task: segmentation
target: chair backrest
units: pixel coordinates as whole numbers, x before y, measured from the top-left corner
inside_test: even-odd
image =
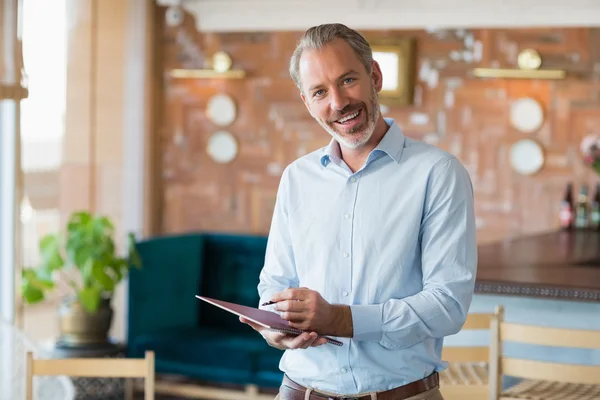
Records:
[[[496,356],[493,327],[495,321],[503,320],[504,310],[503,306],[498,305],[492,313],[469,313],[460,331],[487,331],[490,335],[490,341],[489,345],[453,346],[444,346],[442,352],[442,359],[450,364],[448,370],[444,372],[440,388],[445,400],[465,400],[493,398],[491,394],[496,392],[497,383],[494,375],[490,375],[489,370],[492,361]]]
[[[199,293],[205,296],[252,307],[257,307],[259,303],[259,294],[257,289],[260,273],[264,265],[266,249],[268,240],[267,236],[239,234],[217,233],[204,234],[203,263],[201,285]],[[237,317],[209,304],[199,301],[198,325],[207,328],[213,328],[239,334],[248,333],[247,327],[240,323]]]
[[[129,271],[128,288],[128,300],[127,343],[134,343],[141,335],[172,329],[193,328],[197,326],[199,302],[193,295],[198,294],[204,257],[203,252],[204,242],[202,234],[186,234],[148,238],[137,243],[136,247],[139,253],[143,264],[141,269],[133,268]],[[133,356],[141,356],[141,354],[129,354]],[[128,348],[128,352],[134,350]]]
[[[442,360],[449,362],[490,362],[490,345],[484,346],[444,346],[442,353]],[[474,313],[468,314],[461,331],[467,331],[482,330],[491,331],[493,318],[502,318],[503,314],[503,307],[498,305],[493,313]]]
[[[494,328],[498,351],[495,360],[494,370],[500,383],[502,375],[528,379],[583,384],[600,384],[600,366],[583,365],[572,363],[566,364],[554,362],[531,360],[503,356],[501,344],[506,341],[528,344],[567,348],[600,349],[600,331],[564,328],[554,328],[498,321],[498,325]],[[500,388],[496,388],[496,393],[499,397]]]
[[[33,376],[57,376],[61,375],[75,377],[136,378],[145,378],[145,400],[154,400],[155,366],[155,356],[153,351],[146,351],[145,358],[79,358],[57,359],[34,359],[32,351],[27,353],[26,370],[26,400],[33,400]]]

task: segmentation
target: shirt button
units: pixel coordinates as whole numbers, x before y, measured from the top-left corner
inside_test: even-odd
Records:
[[[346,368],[342,368],[341,371],[342,373],[346,373],[347,371],[347,369]]]
[[[350,217],[350,214],[348,213],[347,213],[343,216],[347,219],[351,218]]]
[[[344,252],[343,255],[344,258],[348,258],[349,256],[350,255],[346,252]]]
[[[346,291],[344,291],[343,294],[344,297],[347,297],[349,293]]]
[[[351,182],[356,182],[356,178],[352,177],[351,180]]]

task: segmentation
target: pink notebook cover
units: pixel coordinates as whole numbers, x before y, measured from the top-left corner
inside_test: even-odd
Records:
[[[196,295],[197,298],[215,306],[239,316],[241,316],[255,323],[271,330],[285,333],[298,335],[303,332],[301,330],[293,328],[289,326],[289,321],[283,319],[276,313],[269,311],[214,299]],[[341,347],[344,343],[329,337],[323,336],[327,341],[327,342]]]

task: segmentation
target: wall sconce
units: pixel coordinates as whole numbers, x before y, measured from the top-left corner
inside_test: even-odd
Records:
[[[542,61],[538,52],[532,49],[526,49],[521,51],[518,57],[518,69],[488,68],[475,68],[473,71],[473,75],[478,78],[502,78],[525,79],[564,79],[567,73],[563,70],[549,70],[539,69],[541,65]]]
[[[230,79],[240,79],[245,77],[246,73],[242,70],[231,70],[232,61],[230,57],[227,53],[221,51],[214,54],[212,60],[212,69],[174,69],[170,71],[170,76],[176,78],[207,79],[217,79],[221,78]]]

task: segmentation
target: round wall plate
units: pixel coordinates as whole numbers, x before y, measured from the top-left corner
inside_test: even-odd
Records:
[[[236,107],[235,103],[231,97],[225,94],[217,94],[210,98],[208,103],[206,112],[209,119],[216,125],[224,127],[230,125],[236,119]]]
[[[238,146],[237,142],[232,134],[226,131],[217,131],[209,138],[207,146],[207,152],[214,161],[221,164],[229,163],[235,158],[238,152]]]
[[[524,175],[531,175],[537,173],[544,166],[544,155],[543,150],[539,144],[535,141],[530,139],[522,139],[513,144],[510,149],[510,163],[512,168],[518,173]]]
[[[536,131],[542,126],[544,119],[544,115],[542,107],[534,98],[525,97],[519,99],[512,103],[510,110],[510,124],[516,129],[524,133],[531,133]]]
[[[523,69],[532,70],[538,69],[541,65],[541,58],[539,54],[536,50],[532,49],[524,49],[519,53],[517,61],[519,68]]]

